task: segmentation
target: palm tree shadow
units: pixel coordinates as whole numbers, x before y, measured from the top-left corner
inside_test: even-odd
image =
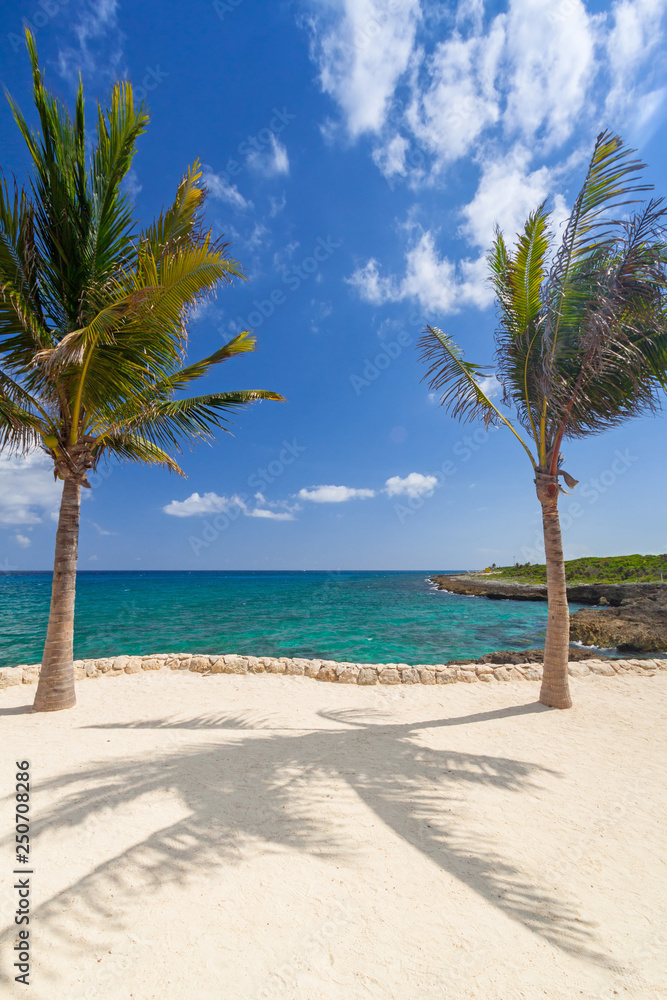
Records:
[[[336,728],[301,730],[267,729],[248,716],[203,716],[182,720],[165,719],[103,728],[132,728],[162,730],[238,730],[239,737],[187,747],[179,743],[149,758],[108,762],[46,780],[35,790],[66,793],[33,824],[33,835],[74,826],[85,841],[113,819],[113,812],[157,792],[175,791],[187,815],[105,862],[39,907],[34,918],[76,951],[86,928],[90,938],[100,926],[122,930],[123,900],[141,891],[146,895],[169,883],[184,884],[202,867],[212,873],[257,851],[298,851],[326,859],[356,860],[349,830],[335,824],[325,806],[326,784],[330,779],[343,780],[376,815],[399,836],[512,919],[561,950],[604,966],[611,964],[595,942],[592,928],[578,919],[576,909],[532,883],[516,866],[501,857],[491,838],[462,832],[461,827],[447,822],[447,815],[467,785],[487,785],[511,794],[537,788],[538,777],[557,774],[537,764],[512,759],[427,748],[419,740],[419,730],[496,717],[498,713],[409,724],[369,722],[349,713],[320,713],[324,720],[337,722]],[[62,917],[75,900],[78,913],[76,942]],[[112,908],[103,902],[113,888]]]

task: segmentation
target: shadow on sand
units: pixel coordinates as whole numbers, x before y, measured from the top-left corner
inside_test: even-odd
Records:
[[[459,717],[406,724],[386,723],[355,711],[320,713],[320,718],[336,726],[316,730],[272,727],[270,720],[241,716],[208,715],[184,720],[157,719],[125,726],[112,725],[89,728],[116,729],[187,730],[210,732],[212,740],[195,746],[184,746],[180,737],[159,751],[131,762],[121,759],[64,774],[41,784],[35,792],[73,789],[33,822],[33,836],[59,828],[78,827],[78,836],[94,837],[96,824],[113,823],[113,811],[157,791],[176,792],[188,815],[92,870],[33,912],[36,926],[47,926],[56,939],[71,936],[60,920],[75,899],[79,912],[88,912],[88,926],[122,920],[123,902],[140,889],[149,904],[151,890],[172,883],[184,883],[195,870],[206,868],[213,878],[217,865],[238,863],[251,842],[255,854],[282,848],[354,864],[355,846],[350,842],[350,831],[331,823],[331,798],[327,800],[328,812],[321,808],[329,779],[346,782],[372,812],[396,834],[510,918],[559,949],[604,966],[611,965],[590,927],[578,918],[576,908],[534,884],[516,866],[499,856],[491,830],[483,837],[447,821],[466,785],[489,785],[510,795],[538,787],[540,775],[558,776],[556,772],[519,760],[428,748],[420,741],[419,732],[549,711],[537,704]],[[239,736],[215,741],[215,733],[232,730]],[[102,903],[112,886],[113,914]],[[86,927],[81,925],[80,946],[84,944]]]

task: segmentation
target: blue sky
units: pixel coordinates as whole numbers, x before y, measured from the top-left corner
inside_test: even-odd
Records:
[[[28,61],[21,42],[22,20],[31,23],[50,86],[71,102],[80,67],[90,108],[117,77],[128,77],[150,104],[151,120],[128,181],[142,223],[172,199],[181,173],[198,157],[210,188],[207,217],[216,234],[226,234],[247,275],[202,309],[192,327],[190,357],[205,356],[243,327],[255,327],[259,350],[218,369],[208,388],[268,388],[286,395],[288,403],[260,403],[235,417],[234,434],[182,456],[187,481],[153,469],[125,466],[100,470],[82,506],[80,569],[446,569],[540,560],[540,517],[528,460],[509,433],[456,424],[429,398],[415,344],[426,320],[456,336],[470,359],[490,364],[495,316],[482,261],[496,221],[511,238],[529,211],[550,194],[556,223],[567,214],[598,130],[611,127],[639,150],[659,194],[666,193],[664,0],[621,0],[615,4],[574,0],[465,0],[447,5],[426,0],[218,0],[212,2],[3,2],[0,76],[25,111],[30,111]],[[566,557],[667,551],[665,417],[657,416],[565,448],[565,466],[582,484],[562,504]],[[50,569],[59,491],[40,454],[23,459],[0,456],[0,569]],[[0,110],[3,170],[24,178],[27,158],[5,105]]]

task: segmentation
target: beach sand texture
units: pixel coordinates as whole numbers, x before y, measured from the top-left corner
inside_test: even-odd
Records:
[[[667,934],[664,850],[667,675],[572,678],[574,709],[562,713],[536,705],[537,685],[522,683],[379,687],[319,684],[302,677],[213,675],[162,671],[78,684],[78,707],[65,713],[30,714],[34,686],[8,687],[0,701],[2,760],[2,995],[42,1000],[177,1000],[194,997],[233,1000],[604,1000],[618,996],[642,1000],[667,997]],[[14,760],[31,760],[33,893],[31,922],[32,986],[13,983],[15,892],[12,888]]]

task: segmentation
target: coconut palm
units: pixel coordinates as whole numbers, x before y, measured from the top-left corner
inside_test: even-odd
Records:
[[[667,368],[667,325],[665,307],[667,276],[667,248],[664,235],[666,211],[659,200],[644,201],[631,217],[616,221],[610,213],[622,205],[638,203],[637,193],[649,190],[638,175],[645,165],[634,159],[619,137],[606,132],[598,136],[583,184],[559,242],[550,229],[550,214],[543,203],[529,217],[515,247],[510,249],[498,229],[488,261],[499,308],[499,326],[496,332],[496,375],[502,388],[502,401],[517,418],[509,420],[479,384],[489,369],[465,360],[462,352],[450,336],[428,325],[421,340],[422,358],[429,366],[426,378],[448,412],[459,419],[498,422],[509,429],[523,447],[531,463],[542,512],[548,591],[548,621],[540,702],[558,708],[571,707],[568,679],[569,616],[558,506],[561,476],[572,489],[577,483],[562,467],[562,441],[598,433],[657,407]]]
[[[196,163],[179,183],[174,203],[142,232],[136,227],[130,200],[120,187],[131,165],[137,139],[146,129],[148,118],[143,106],[135,107],[130,83],[115,84],[108,107],[98,106],[96,136],[88,152],[82,87],[79,83],[74,115],[45,88],[32,35],[27,32],[39,129],[34,132],[10,97],[14,117],[30,153],[32,172],[28,190],[3,182],[0,188],[0,447],[25,452],[39,446],[53,459],[54,475],[63,481],[49,621],[34,709],[45,711],[68,708],[75,703],[73,667],[73,625],[81,487],[90,487],[86,474],[108,458],[156,465],[184,475],[171,453],[227,427],[229,412],[258,399],[282,399],[278,394],[261,390],[226,391],[182,398],[185,387],[210,373],[217,364],[255,348],[254,340],[246,331],[195,364],[184,363],[190,312],[220,283],[241,275],[239,265],[226,254],[226,243],[213,240],[201,221],[205,192]]]

